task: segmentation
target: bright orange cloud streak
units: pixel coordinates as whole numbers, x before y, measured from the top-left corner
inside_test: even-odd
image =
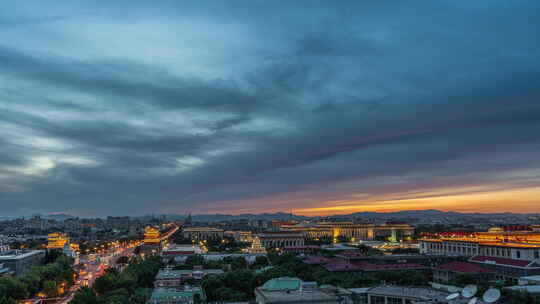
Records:
[[[435,209],[446,211],[471,212],[482,212],[486,213],[505,212],[528,213],[540,212],[540,187],[533,187],[529,188],[493,191],[474,193],[450,195],[438,195],[437,191],[431,192],[426,191],[420,198],[391,199],[385,200],[332,202],[320,203],[325,207],[319,207],[299,209],[295,209],[295,213],[299,214],[317,216],[315,215],[343,214],[366,211],[389,212],[404,210]]]

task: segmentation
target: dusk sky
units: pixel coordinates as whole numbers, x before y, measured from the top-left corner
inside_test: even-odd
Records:
[[[285,1],[253,0],[207,1],[79,1],[5,0],[0,9],[0,216],[63,212],[79,216],[138,215],[153,213],[253,213],[281,211],[309,215],[420,209],[433,209],[469,212],[540,212],[540,1],[504,0],[476,1],[435,0],[425,1]]]

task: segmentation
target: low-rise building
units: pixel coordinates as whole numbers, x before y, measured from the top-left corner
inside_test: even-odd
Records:
[[[162,251],[162,256],[167,257],[183,256],[187,256],[195,254],[203,254],[207,252],[207,251],[203,249],[204,248],[197,244],[175,245],[177,244],[170,246]]]
[[[203,291],[199,288],[180,289],[160,288],[154,289],[150,298],[147,302],[147,304],[194,304],[195,302],[199,302],[204,299]]]
[[[540,285],[527,285],[523,286],[519,285],[518,286],[514,286],[506,287],[503,289],[519,292],[523,292],[534,295],[540,295]]]
[[[9,245],[0,243],[0,254],[6,251],[9,251],[10,250],[10,246]]]
[[[303,253],[313,253],[321,250],[320,246],[316,245],[305,245],[303,246],[290,246],[284,247],[282,248],[283,252],[288,253],[298,253],[296,254]]]
[[[224,237],[225,236],[233,238],[236,242],[245,242],[249,243],[253,242],[254,235],[253,235],[251,231],[225,231],[224,233]]]
[[[338,297],[332,293],[328,293],[320,289],[315,282],[304,282],[297,278],[285,277],[268,280],[265,284],[255,289],[256,302],[259,304],[298,303],[298,304],[305,303],[336,304],[340,303]]]
[[[470,257],[475,256],[482,256],[540,262],[540,232],[526,230],[526,231],[505,230],[501,228],[493,228],[485,232],[448,232],[427,236],[420,240],[420,252],[424,254],[437,254],[458,255]]]
[[[256,258],[260,256],[266,256],[266,254],[248,254],[250,253],[244,254],[224,254],[210,253],[208,254],[204,254],[200,255],[204,260],[209,261],[221,261],[226,258],[244,258],[248,264],[255,262]],[[187,259],[189,255],[179,255],[174,257],[174,261],[178,263],[184,263]]]
[[[468,260],[469,262],[479,264],[495,273],[495,280],[501,280],[514,281],[516,284],[520,277],[536,275],[540,275],[540,264],[534,261],[520,260],[514,259],[483,256],[475,256]]]
[[[518,284],[521,285],[540,285],[540,275],[536,275],[532,276],[528,276],[520,277],[518,280]]]
[[[182,232],[184,238],[193,240],[197,241],[199,240],[218,239],[222,239],[224,235],[224,231],[222,229],[210,227],[190,227],[188,228],[184,228]]]
[[[25,274],[32,266],[36,266],[41,264],[45,256],[45,251],[41,250],[11,250],[3,252],[0,256],[0,263],[3,263],[5,267],[11,269],[16,276],[21,276]]]
[[[381,286],[362,288],[353,288],[348,290],[352,292],[352,299],[355,304],[405,304],[428,303],[440,303],[465,304],[471,299],[456,299],[451,301],[445,300],[449,293],[429,288],[421,288],[386,285],[381,285]]]
[[[184,284],[186,280],[202,280],[205,276],[210,275],[219,275],[225,273],[220,269],[204,269],[182,270],[174,270],[167,268],[159,271],[155,278],[154,285],[157,288],[180,288]]]
[[[7,276],[9,276],[13,274],[13,271],[4,265],[4,263],[0,263],[0,277]]]
[[[461,275],[468,275],[473,277],[479,281],[487,281],[491,280],[494,276],[494,272],[476,264],[466,262],[454,261],[440,265],[433,269],[433,281],[440,283],[448,283],[457,279]]]
[[[270,231],[264,232],[259,234],[258,236],[262,244],[266,248],[280,248],[292,246],[304,246],[304,238],[303,234],[299,232],[289,231]]]
[[[424,265],[415,263],[409,263],[387,264],[375,264],[367,262],[353,262],[345,260],[337,259],[322,266],[327,270],[331,272],[369,272],[392,271],[402,271],[409,270],[426,271],[430,269],[430,268]]]

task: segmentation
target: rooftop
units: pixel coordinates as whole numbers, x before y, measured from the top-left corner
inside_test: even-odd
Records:
[[[202,291],[198,288],[194,288],[190,290],[182,290],[168,289],[158,288],[153,291],[151,296],[150,301],[155,300],[159,301],[172,300],[180,299],[182,298],[189,299],[193,298],[197,294],[202,295]]]
[[[523,286],[517,286],[505,287],[505,289],[510,289],[508,290],[527,292],[533,294],[540,294],[540,285],[527,285]]]
[[[519,279],[523,280],[536,281],[540,282],[540,275],[535,275],[531,276],[527,276],[521,277]]]
[[[488,273],[491,271],[475,264],[471,263],[455,261],[438,266],[436,269],[440,270],[444,270],[463,273]]]
[[[436,290],[431,288],[423,288],[407,287],[388,285],[383,285],[370,288],[354,288],[349,290],[355,293],[366,293],[379,295],[400,297],[404,297],[417,300],[425,300],[423,301],[431,300],[444,301],[449,294],[449,293],[441,291]]]
[[[160,270],[156,276],[156,279],[168,279],[181,278],[194,273],[213,274],[222,274],[224,270],[218,269],[212,269],[190,270],[179,270],[164,269]]]
[[[298,301],[307,302],[305,301],[314,302],[336,301],[336,297],[324,292],[317,288],[317,284],[314,282],[304,282],[297,278],[287,277],[282,277],[267,281],[263,286],[256,288],[256,293],[266,299],[266,302],[279,303],[293,303]]]
[[[522,260],[512,259],[506,258],[502,258],[483,256],[474,256],[468,261],[479,263],[508,266],[517,267],[534,267],[534,261]]]
[[[261,286],[259,289],[267,291],[283,291],[296,290],[300,289],[301,284],[302,282],[301,280],[297,278],[287,277],[281,277],[279,278],[271,279]]]
[[[396,270],[411,270],[426,269],[427,267],[421,264],[415,263],[408,263],[386,264],[377,264],[365,262],[350,262],[342,260],[337,260],[322,266],[329,271],[337,272],[340,271],[373,271]]]
[[[310,302],[320,303],[321,302],[332,302],[336,301],[337,297],[326,293],[316,289],[315,290],[303,291],[298,290],[292,291],[270,291],[262,290],[258,289],[257,292],[265,298],[267,302],[276,303],[284,303],[305,302],[309,301]]]
[[[304,263],[309,264],[314,264],[312,265],[331,263],[329,262],[335,261],[331,258],[330,258],[322,256],[309,256],[303,260]]]
[[[358,250],[346,250],[337,254],[337,256],[346,257],[346,258],[355,257],[363,257],[367,256]]]
[[[308,245],[304,246],[287,246],[282,249],[286,251],[299,250],[313,250],[320,249],[320,246],[314,245]]]
[[[223,232],[223,230],[218,228],[208,227],[191,227],[187,228],[183,228],[183,231],[186,232]]]
[[[0,256],[0,260],[4,261],[7,260],[13,260],[22,259],[35,255],[43,253],[45,251],[39,250],[31,250],[27,251],[15,250],[9,250],[11,251],[6,251],[1,253]]]
[[[326,264],[326,265],[322,266],[329,271],[335,272],[346,271],[361,271],[362,269],[359,265],[346,261],[341,260],[337,260]]]

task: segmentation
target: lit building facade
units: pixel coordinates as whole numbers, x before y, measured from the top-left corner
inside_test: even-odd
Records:
[[[267,253],[265,248],[262,243],[259,237],[254,237],[251,245],[246,251],[251,254],[265,254]]]
[[[66,244],[69,244],[69,238],[67,234],[60,232],[56,232],[54,233],[50,233],[48,236],[48,240],[47,249],[63,249]]]
[[[445,233],[426,237],[420,240],[420,252],[427,254],[439,254],[469,256],[483,256],[503,258],[540,262],[540,232],[532,231],[504,231],[500,229],[491,229],[487,232],[459,233]]]
[[[162,224],[162,231],[157,227],[147,226],[144,230],[144,234],[143,245],[140,250],[145,254],[153,254],[157,253],[161,251],[163,246],[167,246],[168,240],[179,228],[177,225],[171,223],[169,224]]]
[[[190,227],[188,228],[184,228],[182,231],[184,239],[185,238],[197,241],[199,240],[218,239],[222,239],[224,235],[224,231],[221,229],[209,227]]]
[[[224,234],[225,236],[233,238],[235,241],[240,242],[244,242],[249,243],[253,242],[254,236],[252,232],[250,231],[225,231]]]
[[[149,227],[145,227],[144,234],[144,244],[147,245],[159,245],[161,242],[161,233],[159,229],[158,228],[147,226]]]
[[[320,222],[312,224],[283,225],[281,228],[285,230],[298,232],[303,234],[305,238],[309,239],[324,238],[337,238],[342,237],[359,240],[368,240],[381,239],[393,242],[410,239],[414,233],[414,227],[404,223],[387,223],[382,225],[368,224],[359,224],[351,222]]]
[[[270,231],[268,232],[259,233],[258,237],[263,247],[268,248],[279,248],[295,246],[304,246],[304,236],[301,232],[289,231]]]

